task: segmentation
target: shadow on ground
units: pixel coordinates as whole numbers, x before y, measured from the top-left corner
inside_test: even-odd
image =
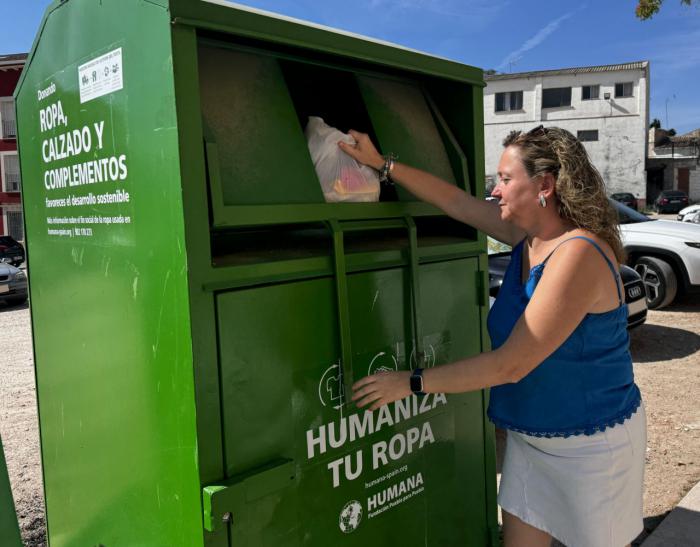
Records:
[[[655,530],[668,515],[671,511],[668,511],[662,514],[644,518],[643,522],[644,528],[642,532],[632,543],[632,547],[637,547],[641,545],[643,541],[647,539],[651,533]]]
[[[0,313],[22,309],[27,309],[29,306],[28,301],[25,301],[24,303],[12,305],[7,303],[0,303]]]
[[[662,313],[669,312],[695,312],[700,311],[700,294],[685,294],[677,297],[671,305],[658,311]]]
[[[645,363],[669,360],[686,357],[700,350],[700,336],[692,332],[676,328],[650,324],[644,324],[630,333],[630,349],[634,363]]]

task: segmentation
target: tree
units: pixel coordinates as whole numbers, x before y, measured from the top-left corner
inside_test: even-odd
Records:
[[[647,20],[657,13],[658,13],[664,0],[638,0],[638,4],[635,10],[636,16],[641,20]],[[689,6],[693,3],[694,0],[680,0],[681,4]]]
[[[650,124],[650,128],[660,129],[661,127],[661,123],[659,119],[658,118],[654,118]]]

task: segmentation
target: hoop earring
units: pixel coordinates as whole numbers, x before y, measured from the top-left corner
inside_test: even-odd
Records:
[[[540,194],[539,197],[539,203],[542,208],[546,208],[547,204],[547,202],[543,194]]]

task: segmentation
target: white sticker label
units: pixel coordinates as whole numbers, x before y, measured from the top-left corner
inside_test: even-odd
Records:
[[[80,98],[80,103],[82,104],[91,100],[111,93],[123,89],[122,47],[110,52],[79,66],[78,71]]]

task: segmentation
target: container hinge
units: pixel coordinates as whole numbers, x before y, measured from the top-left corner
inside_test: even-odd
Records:
[[[204,529],[213,532],[228,524],[234,525],[238,522],[246,520],[245,515],[250,502],[289,487],[295,482],[296,468],[293,461],[289,459],[279,459],[240,475],[213,485],[206,486],[203,491]]]

